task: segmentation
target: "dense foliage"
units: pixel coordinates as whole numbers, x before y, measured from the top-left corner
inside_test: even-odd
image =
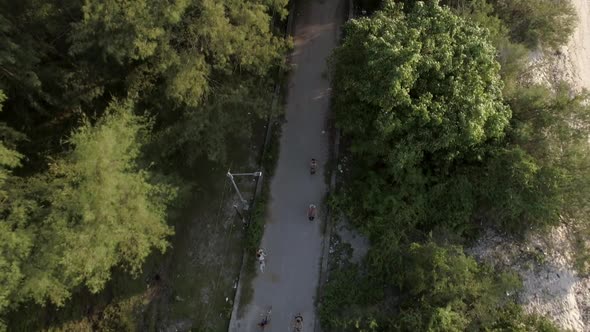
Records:
[[[573,33],[576,23],[576,13],[571,1],[561,0],[553,0],[549,1],[537,0],[494,0],[492,1],[497,13],[510,28],[510,37],[517,42],[521,42],[530,47],[543,47],[556,48],[566,43],[569,37]]]
[[[498,63],[494,61],[495,50],[486,40],[484,31],[476,26],[465,24],[461,18],[440,7],[416,6],[414,11],[406,16],[402,12],[400,6],[387,5],[382,11],[378,12],[370,19],[355,20],[347,27],[344,45],[336,51],[335,57],[340,60],[336,62],[334,88],[342,92],[335,106],[340,125],[346,135],[354,136],[352,151],[363,155],[363,160],[370,164],[380,160],[388,164],[385,169],[392,168],[392,173],[428,163],[434,171],[444,173],[458,160],[466,158],[465,153],[475,149],[484,142],[501,136],[510,116],[508,109],[501,101],[501,86]]]
[[[483,27],[497,31],[498,25],[492,21],[501,22],[505,29],[506,37],[510,38],[513,42],[522,43],[530,48],[557,48],[567,42],[575,27],[577,19],[575,9],[570,0],[442,0],[441,2],[457,10],[463,14],[474,15],[479,23],[483,23]]]
[[[380,236],[393,227],[398,237],[410,236],[407,232],[417,228],[431,228],[435,221],[450,227],[460,227],[468,222],[475,204],[473,177],[478,175],[471,168],[481,165],[493,146],[503,135],[510,118],[510,112],[502,100],[499,66],[494,57],[495,51],[485,37],[485,31],[466,23],[463,19],[436,5],[416,5],[409,14],[402,11],[402,7],[391,2],[371,18],[356,20],[347,25],[345,42],[334,54],[334,89],[337,95],[334,105],[338,123],[344,134],[351,138],[351,150],[358,158],[356,168],[360,170],[351,183],[350,202],[343,205],[352,207],[353,222],[363,223],[371,233]],[[359,210],[353,201],[363,201],[363,206]],[[456,197],[450,203],[448,197]]]
[[[167,238],[174,231],[168,225],[167,212],[176,192],[171,183],[202,159],[224,161],[227,145],[234,139],[246,140],[250,138],[252,124],[264,115],[276,69],[281,67],[288,42],[273,33],[273,20],[283,19],[286,13],[286,0],[222,1],[199,0],[147,1],[78,1],[0,0],[0,102],[3,106],[0,118],[0,314],[27,301],[63,305],[72,293],[84,286],[94,293],[103,289],[114,267],[137,273],[153,249],[166,250]]]
[[[11,265],[22,275],[10,294],[14,301],[31,298],[41,303],[47,299],[62,305],[74,287],[84,283],[91,291],[98,292],[109,278],[111,267],[124,264],[131,270],[138,270],[145,258],[153,248],[166,249],[165,238],[171,231],[165,222],[165,205],[172,197],[169,189],[165,185],[151,183],[149,173],[139,169],[136,161],[142,142],[143,131],[147,129],[140,118],[130,114],[129,105],[113,104],[102,119],[95,126],[84,125],[70,137],[71,151],[52,161],[46,173],[26,178],[11,176],[4,183],[8,198],[2,203],[3,224],[11,228],[2,234],[9,237],[23,235],[26,239],[3,253],[14,260]]]
[[[1,3],[2,44],[7,51],[0,54],[3,76],[0,86],[8,96],[6,118],[12,120],[16,128],[44,128],[45,139],[60,140],[54,130],[70,130],[81,113],[95,114],[109,102],[111,97],[134,98],[152,114],[157,116],[156,145],[163,158],[179,156],[190,163],[203,154],[212,158],[222,158],[223,140],[232,132],[244,133],[243,124],[251,122],[248,112],[259,114],[260,97],[270,90],[266,78],[270,69],[280,64],[286,42],[272,34],[269,11],[280,17],[285,14],[285,1],[232,1],[180,0],[165,4],[143,1],[124,4],[117,1],[54,2],[26,0],[13,7],[8,0]],[[238,111],[235,100],[242,101]]]
[[[520,282],[517,276],[511,273],[498,273],[487,266],[477,264],[473,258],[465,255],[460,246],[441,246],[429,241],[424,244],[412,243],[403,249],[395,252],[401,258],[396,262],[391,262],[389,274],[366,274],[353,264],[334,272],[324,295],[325,303],[320,309],[323,325],[335,330],[358,331],[532,331],[558,331],[545,319],[532,315],[526,315],[514,301]]]
[[[588,189],[590,157],[588,142],[590,131],[588,99],[585,93],[574,95],[565,83],[554,89],[522,83],[526,51],[542,44],[553,48],[566,41],[573,25],[567,25],[557,32],[546,27],[559,19],[574,24],[568,6],[553,8],[551,15],[532,27],[518,26],[508,12],[524,6],[524,2],[474,0],[470,1],[446,1],[453,9],[439,5],[437,1],[384,1],[380,9],[370,17],[353,20],[346,25],[343,45],[336,50],[332,59],[335,113],[337,124],[349,142],[353,162],[342,193],[332,201],[334,206],[370,237],[372,245],[365,262],[335,270],[327,288],[320,313],[325,326],[336,330],[383,331],[453,331],[476,330],[505,331],[557,331],[546,319],[524,314],[515,301],[519,281],[514,275],[480,265],[464,254],[460,246],[475,234],[482,224],[522,234],[525,230],[557,224],[565,219],[575,220],[581,229],[588,229]],[[537,22],[545,7],[532,0],[533,9],[521,12],[524,21]]]

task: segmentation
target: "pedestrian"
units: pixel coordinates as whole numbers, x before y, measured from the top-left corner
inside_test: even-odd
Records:
[[[266,254],[263,249],[259,248],[256,254],[260,269],[261,272],[264,272],[265,266],[265,260]]]
[[[266,255],[263,249],[262,248],[258,249],[258,250],[256,254],[257,260],[262,261],[264,261]]]

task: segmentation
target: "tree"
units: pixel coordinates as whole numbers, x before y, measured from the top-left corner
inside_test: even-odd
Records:
[[[142,263],[153,248],[164,251],[167,245],[166,238],[172,231],[166,224],[166,205],[173,196],[173,191],[162,184],[150,183],[150,174],[138,166],[137,161],[147,128],[144,120],[131,114],[132,104],[113,102],[104,117],[95,125],[85,124],[72,135],[69,141],[74,149],[63,158],[51,164],[48,176],[48,198],[49,208],[43,220],[45,227],[39,230],[39,240],[44,244],[34,250],[35,257],[27,272],[29,278],[22,288],[22,292],[40,302],[48,298],[60,305],[73,287],[83,283],[93,292],[99,292],[109,278],[111,267],[122,265],[133,272],[139,271]],[[45,268],[36,269],[39,265]]]
[[[441,0],[445,4],[455,9],[462,15],[474,20],[481,26],[491,30],[492,34],[502,38],[505,33],[516,43],[522,43],[531,49],[541,46],[555,49],[566,43],[576,27],[577,19],[576,11],[571,1],[567,0]],[[502,30],[500,34],[496,34],[500,25]]]
[[[336,50],[332,59],[334,78],[335,108],[337,124],[350,139],[354,162],[353,177],[345,195],[353,222],[362,225],[378,238],[393,226],[405,241],[415,239],[420,232],[427,233],[436,226],[444,226],[461,232],[467,230],[477,201],[472,180],[475,168],[484,161],[492,145],[500,141],[510,118],[510,111],[502,101],[502,84],[494,50],[487,38],[487,33],[431,1],[427,3],[419,2],[406,8],[389,0],[374,16],[353,21],[346,26],[344,44]],[[456,198],[449,203],[448,196]],[[363,202],[362,207],[355,202]]]
[[[14,305],[14,295],[18,290],[22,280],[25,276],[21,267],[28,257],[34,242],[34,234],[22,228],[26,223],[26,213],[31,207],[31,203],[12,194],[12,188],[19,182],[18,178],[12,175],[11,170],[19,166],[23,156],[14,150],[12,144],[17,140],[25,138],[21,134],[8,127],[4,123],[0,123],[0,136],[2,140],[0,144],[0,217],[0,253],[0,282],[1,286],[0,291],[0,330],[4,330],[1,314],[6,310]],[[5,94],[0,89],[0,113],[2,109],[2,105],[6,98]],[[7,216],[6,212],[11,210],[17,212]]]
[[[143,1],[137,1],[126,3],[115,1],[99,1],[87,0],[82,7],[83,19],[73,25],[71,53],[76,54],[97,49],[101,51],[104,57],[111,57],[120,63],[146,59],[154,55],[161,47],[162,41],[166,42],[166,29],[167,25],[179,22],[184,11],[190,2],[186,0],[177,0],[166,3]]]
[[[495,59],[495,51],[487,39],[485,31],[469,23],[432,1],[418,2],[404,12],[402,6],[387,0],[383,9],[370,18],[354,20],[346,25],[343,45],[336,50],[333,59],[335,106],[338,124],[344,133],[353,137],[352,151],[367,161],[368,165],[384,162],[384,169],[392,173],[426,162],[433,171],[445,173],[455,159],[479,157],[477,148],[487,141],[501,137],[510,117],[510,110],[503,104],[501,93],[502,83],[498,74],[499,66]]]
[[[501,66],[500,73],[504,83],[503,93],[505,97],[511,95],[514,91],[519,83],[518,81],[520,77],[526,70],[529,50],[523,45],[515,41],[510,39],[510,30],[506,23],[496,14],[494,5],[486,0],[443,0],[442,3],[451,7],[459,15],[463,17],[467,20],[473,22],[482,28],[488,30],[491,42],[497,50],[497,59]]]
[[[106,115],[94,125],[87,123],[74,132],[68,142],[73,149],[52,162],[48,172],[27,178],[12,178],[8,196],[2,206],[5,218],[0,226],[12,230],[1,235],[9,236],[12,241],[4,242],[1,259],[9,261],[21,258],[10,265],[13,270],[2,269],[0,278],[12,280],[17,287],[8,295],[12,305],[30,299],[43,304],[47,299],[58,305],[63,305],[72,290],[81,285],[85,285],[93,292],[99,292],[110,277],[111,269],[116,266],[122,266],[134,273],[138,272],[146,257],[154,248],[164,252],[167,245],[166,238],[172,231],[166,224],[166,205],[173,197],[174,191],[164,183],[152,182],[150,173],[138,165],[140,150],[146,139],[147,123],[141,118],[131,114],[132,107],[130,103],[112,102]],[[17,235],[26,235],[22,240]]]
[[[123,2],[117,1],[54,1],[24,0],[17,7],[1,1],[0,35],[0,85],[11,97],[6,106],[5,119],[14,127],[23,130],[32,141],[24,147],[23,153],[40,157],[24,166],[44,168],[43,158],[58,151],[60,142],[84,116],[98,116],[113,97],[120,99],[132,98],[156,119],[156,131],[171,132],[191,144],[173,144],[173,152],[166,146],[166,154],[193,155],[191,148],[206,138],[216,143],[198,151],[198,157],[216,159],[223,155],[226,139],[236,131],[211,119],[231,117],[247,129],[263,113],[209,106],[229,94],[239,95],[245,104],[256,103],[262,97],[268,97],[267,89],[271,71],[280,68],[288,42],[273,33],[271,19],[285,17],[286,0],[271,0],[241,1],[179,0],[163,3],[148,1]],[[207,128],[198,131],[182,125],[187,117],[200,126],[207,123]],[[248,93],[241,92],[247,84]],[[249,129],[238,133],[249,133]]]

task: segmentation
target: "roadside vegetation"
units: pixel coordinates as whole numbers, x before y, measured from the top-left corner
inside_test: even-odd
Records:
[[[169,251],[176,219],[198,186],[194,172],[204,163],[226,163],[233,141],[249,142],[253,136],[252,128],[266,116],[278,69],[283,68],[284,53],[289,43],[273,30],[273,24],[286,17],[287,0],[221,1],[190,0],[121,2],[117,1],[0,1],[0,292],[0,330],[11,329],[5,323],[8,316],[23,317],[20,312],[26,308],[30,322],[40,318],[34,313],[48,306],[75,314],[59,316],[65,320],[78,319],[91,314],[91,309],[70,300],[81,294],[102,294],[114,275],[141,276],[146,261],[163,260],[161,253]],[[132,307],[128,299],[101,312],[102,320],[89,325],[94,330],[114,331],[135,330],[138,313],[130,309],[123,315],[118,308]]]
[[[351,167],[344,177],[342,190],[332,201],[334,207],[371,240],[371,249],[362,264],[343,263],[331,273],[320,308],[321,324],[330,331],[559,331],[547,318],[525,314],[516,301],[521,282],[515,274],[478,263],[462,250],[485,226],[518,235],[567,222],[573,224],[581,234],[587,234],[590,224],[588,214],[590,174],[590,112],[587,92],[575,93],[565,82],[551,89],[526,80],[527,54],[539,47],[551,50],[566,42],[575,25],[574,11],[568,1],[543,1],[459,0],[414,2],[385,0],[371,16],[353,20],[345,26],[343,43],[332,56],[333,107],[337,125],[350,143]],[[588,272],[588,249],[580,245],[579,272]]]

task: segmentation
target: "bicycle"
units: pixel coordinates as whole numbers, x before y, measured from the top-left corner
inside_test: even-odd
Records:
[[[294,321],[294,331],[297,332],[302,332],[303,326],[303,318],[300,312],[295,316]]]
[[[260,321],[257,325],[261,328],[262,331],[270,322],[270,316],[272,309],[272,305],[268,310],[266,314],[267,315],[262,314],[260,315],[262,316],[264,315],[264,317],[261,322]]]

